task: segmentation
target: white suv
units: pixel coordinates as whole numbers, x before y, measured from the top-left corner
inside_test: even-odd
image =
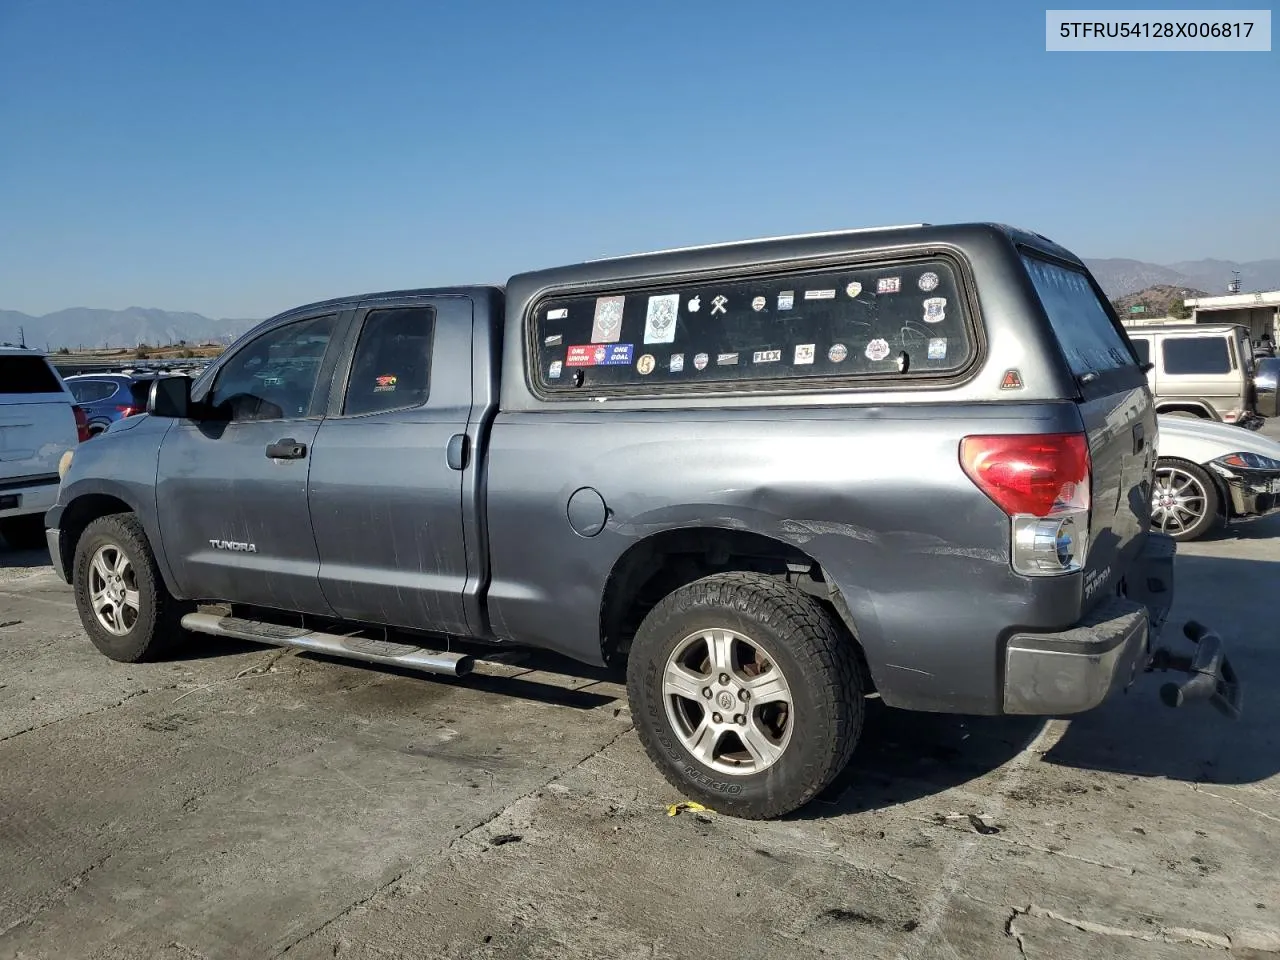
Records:
[[[0,345],[0,537],[16,549],[35,549],[44,544],[44,515],[56,500],[60,483],[59,465],[64,455],[88,436],[86,415],[74,402],[61,377],[43,354],[26,348]]]

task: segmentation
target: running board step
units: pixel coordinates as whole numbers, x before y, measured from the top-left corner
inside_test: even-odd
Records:
[[[380,640],[333,634],[234,617],[200,613],[183,615],[181,626],[192,632],[296,648],[361,661],[392,665],[434,674],[463,676],[471,672],[474,666],[474,657],[465,654],[436,651],[416,646]]]

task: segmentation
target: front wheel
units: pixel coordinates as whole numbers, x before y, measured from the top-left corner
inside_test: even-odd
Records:
[[[714,810],[749,819],[765,819],[789,813],[810,801],[839,774],[852,756],[863,722],[863,692],[853,642],[830,612],[811,597],[769,576],[746,573],[724,573],[706,577],[680,588],[662,600],[643,621],[632,644],[628,665],[628,693],[640,741],[671,785]]]
[[[1187,461],[1161,458],[1156,464],[1152,497],[1152,526],[1180,542],[1195,540],[1205,536],[1218,522],[1219,498],[1217,488],[1208,473],[1197,465]]]
[[[79,617],[90,640],[98,650],[112,660],[130,663],[156,659],[169,648],[180,632],[181,606],[169,593],[157,569],[154,556],[141,523],[132,514],[114,514],[96,519],[86,527],[77,544],[73,567],[73,586]]]

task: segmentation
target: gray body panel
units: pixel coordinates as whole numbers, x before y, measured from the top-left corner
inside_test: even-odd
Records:
[[[1146,380],[1136,364],[1079,387],[1017,255],[1020,243],[1083,270],[1076,257],[1037,236],[987,224],[801,237],[655,254],[519,275],[503,291],[493,288],[404,291],[316,304],[268,322],[240,342],[285,319],[338,310],[343,318],[308,425],[311,453],[287,473],[246,442],[244,464],[255,482],[234,488],[198,468],[211,455],[161,454],[161,524],[144,497],[133,498],[149,529],[168,539],[175,592],[385,624],[545,647],[594,664],[604,662],[602,605],[620,563],[655,536],[698,530],[749,532],[816,561],[865,651],[874,682],[887,703],[911,709],[1000,713],[1006,640],[1014,633],[1065,631],[1120,585],[1148,530],[1150,463],[1157,425]],[[769,267],[878,262],[922,255],[943,255],[956,264],[979,335],[974,363],[946,383],[685,396],[541,397],[525,373],[531,351],[526,315],[548,292],[640,289],[658,279],[728,276]],[[1088,432],[1093,464],[1093,520],[1087,564],[1075,575],[1022,577],[1010,567],[1009,519],[964,473],[957,454],[963,437],[976,434],[1075,432]],[[418,409],[340,418],[342,390],[362,311],[372,303],[430,303],[438,309],[430,399]],[[260,554],[208,558],[197,545],[210,537],[235,538],[254,530]],[[469,438],[460,470],[446,465],[448,441],[459,433]],[[166,525],[212,521],[236,517],[241,525],[170,533]],[[254,445],[301,433],[303,424],[275,422]],[[88,465],[78,456],[71,475],[108,475],[95,450]],[[582,518],[603,500],[602,529],[585,529]],[[1020,389],[1000,388],[1009,370],[1018,371]],[[177,423],[170,434],[200,432],[201,427]],[[198,381],[194,395],[216,375],[217,363]],[[93,444],[114,443],[115,430]]]

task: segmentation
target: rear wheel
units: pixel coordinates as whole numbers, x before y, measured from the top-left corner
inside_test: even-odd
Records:
[[[1217,489],[1212,479],[1205,470],[1191,462],[1171,459],[1159,459],[1156,465],[1152,498],[1152,526],[1179,541],[1189,541],[1204,537],[1218,522],[1219,497]]]
[[[43,513],[0,519],[0,535],[13,550],[37,550],[46,544]]]
[[[73,586],[80,619],[89,639],[102,654],[121,662],[137,662],[159,658],[179,636],[183,606],[170,595],[157,570],[155,560],[141,523],[132,514],[114,514],[90,522],[78,541],[73,566]]]
[[[632,644],[628,665],[628,690],[639,737],[652,760],[676,789],[717,811],[750,819],[776,817],[802,807],[832,781],[849,761],[863,725],[863,694],[853,643],[834,616],[813,598],[773,578],[758,574],[727,573],[710,576],[680,588],[661,601],[643,621]]]

